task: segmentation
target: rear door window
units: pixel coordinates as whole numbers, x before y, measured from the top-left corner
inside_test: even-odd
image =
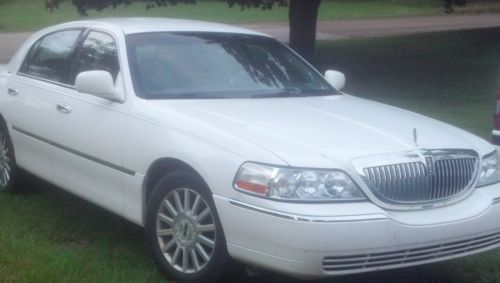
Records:
[[[68,60],[75,46],[77,40],[82,30],[65,30],[47,35],[35,43],[27,56],[19,73],[46,80],[57,82],[62,82],[65,75],[65,69],[68,63]]]

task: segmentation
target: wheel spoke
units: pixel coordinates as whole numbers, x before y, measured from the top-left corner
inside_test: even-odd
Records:
[[[184,210],[185,212],[189,212],[190,210],[190,193],[189,189],[184,189]]]
[[[198,271],[200,270],[200,266],[196,252],[196,249],[192,249],[190,253],[191,257],[191,261],[193,262],[195,270]]]
[[[186,272],[188,268],[188,263],[189,265],[188,261],[189,255],[185,247],[184,249],[182,249],[183,254],[182,259],[182,268],[183,272]]]
[[[173,235],[173,229],[162,229],[157,232],[157,235],[161,237],[165,236],[169,236]]]
[[[177,211],[173,206],[167,198],[166,200],[165,198],[164,203],[167,209],[170,213],[174,217],[178,215],[178,212]]]
[[[185,211],[184,210],[182,203],[180,199],[179,193],[178,191],[174,191],[174,194],[173,192],[175,203],[179,212]]]
[[[207,207],[196,217],[196,220],[195,218],[196,223],[200,223],[206,216],[210,214],[210,209],[211,208]]]
[[[201,197],[201,196],[197,194],[195,199],[193,203],[193,205],[191,209],[191,214],[194,215],[195,215],[198,209],[200,203]]]
[[[177,246],[176,247],[175,251],[172,257],[172,261],[171,264],[174,265],[175,265],[179,257],[181,251],[181,247]]]
[[[208,224],[204,225],[197,225],[197,228],[200,233],[211,232],[215,231],[215,225],[213,224]]]
[[[164,253],[168,251],[175,243],[176,245],[176,241],[173,237],[168,243],[163,246],[162,250]]]
[[[201,245],[201,244],[197,243],[199,244],[196,244],[196,249],[201,256],[205,262],[209,261],[210,257],[209,256]]]
[[[157,215],[159,220],[171,226],[173,225],[173,219],[161,213],[160,213],[158,214]]]
[[[2,175],[2,182],[5,187],[7,185],[10,178],[8,172],[5,170],[3,170]]]
[[[212,240],[202,235],[198,235],[198,240],[199,242],[204,244],[209,247],[212,248],[215,246],[215,242]]]

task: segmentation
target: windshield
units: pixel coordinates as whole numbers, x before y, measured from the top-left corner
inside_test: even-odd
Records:
[[[136,92],[139,96],[148,99],[201,98],[253,98],[326,95],[339,94],[335,89],[328,84],[320,74],[282,44],[271,38],[260,36],[222,33],[166,33],[147,33],[128,35],[127,40],[128,53],[133,81]]]

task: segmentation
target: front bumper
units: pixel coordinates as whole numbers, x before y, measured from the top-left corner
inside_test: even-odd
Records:
[[[229,252],[231,256],[246,263],[293,276],[305,278],[313,278],[403,267],[440,261],[485,251],[500,246],[500,184],[476,189],[467,199],[445,207],[414,211],[390,211],[384,210],[368,202],[363,203],[323,204],[287,204],[258,199],[259,205],[248,203],[249,199],[245,201],[230,199],[215,195],[214,198],[226,237]]]

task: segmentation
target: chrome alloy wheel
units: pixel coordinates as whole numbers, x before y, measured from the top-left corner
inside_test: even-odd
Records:
[[[7,138],[4,135],[0,133],[0,191],[6,189],[9,183],[11,176],[11,164],[10,166],[11,159],[9,156],[9,150]]]
[[[189,274],[198,272],[206,266],[212,257],[215,250],[215,245],[217,239],[215,221],[213,212],[202,195],[193,190],[186,188],[178,188],[168,193],[163,200],[158,210],[156,222],[156,233],[158,238],[158,242],[165,258],[171,266],[182,273]]]

